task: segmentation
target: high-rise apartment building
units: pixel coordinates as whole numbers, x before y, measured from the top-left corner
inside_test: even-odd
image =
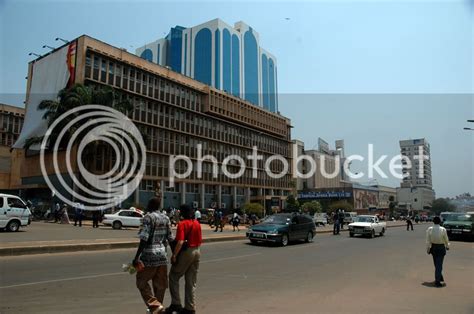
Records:
[[[400,206],[410,210],[429,210],[435,197],[435,193],[432,187],[431,156],[430,151],[430,146],[425,138],[418,139],[400,140],[400,145],[401,155],[409,159],[409,162],[402,160],[402,172],[406,175],[397,191],[397,198]]]
[[[278,112],[277,81],[277,66],[275,57],[260,46],[260,36],[253,28],[243,22],[238,22],[232,27],[219,19],[215,19],[193,27],[186,28],[179,26],[172,28],[166,37],[147,44],[137,49],[136,54],[147,60],[170,68],[174,71],[193,78],[203,83],[214,87],[227,93],[246,100],[251,103],[273,112]]]
[[[401,155],[407,157],[411,162],[402,161],[403,167],[402,171],[408,175],[402,182],[401,187],[417,187],[432,188],[430,144],[423,137],[422,139],[406,140],[401,140],[400,145]]]

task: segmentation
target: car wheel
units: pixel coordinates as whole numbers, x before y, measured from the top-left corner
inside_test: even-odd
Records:
[[[282,236],[281,243],[282,246],[287,246],[289,241],[288,236],[287,234],[283,234]]]
[[[370,238],[374,238],[375,236],[375,230],[372,230],[371,235],[370,233]]]
[[[117,230],[122,228],[122,223],[119,221],[115,221],[114,223],[113,221],[112,227],[113,229],[117,229]]]
[[[351,232],[349,233],[350,237],[354,237],[354,233]]]
[[[385,230],[385,228],[382,228],[382,231],[380,232],[380,236],[384,236]]]
[[[6,229],[10,232],[17,232],[19,230],[20,226],[20,225],[19,221],[15,220],[9,222]]]
[[[309,231],[305,240],[306,243],[309,243],[313,241],[313,234],[310,230],[310,233]]]

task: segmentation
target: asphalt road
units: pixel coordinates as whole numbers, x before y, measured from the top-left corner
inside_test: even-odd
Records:
[[[446,257],[444,276],[448,285],[443,288],[434,288],[430,284],[433,280],[434,272],[431,257],[425,253],[424,232],[426,224],[409,233],[402,228],[389,229],[385,236],[373,239],[349,238],[346,233],[338,236],[320,235],[310,244],[293,244],[285,248],[249,245],[246,241],[205,244],[202,249],[202,258],[198,282],[198,312],[203,313],[448,313],[474,313],[474,252],[472,242],[452,242],[452,248]],[[1,258],[0,263],[0,313],[145,313],[145,308],[135,287],[133,276],[121,272],[121,264],[130,261],[134,253],[133,249],[108,251],[36,255]],[[168,295],[164,303],[170,304]]]

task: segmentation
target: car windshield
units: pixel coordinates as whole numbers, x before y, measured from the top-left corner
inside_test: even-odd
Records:
[[[446,220],[453,221],[471,221],[472,217],[470,214],[452,214],[448,216]]]
[[[355,222],[371,222],[371,223],[375,221],[375,219],[371,217],[366,217],[360,216],[362,217],[355,217]]]
[[[262,223],[271,224],[285,224],[288,222],[290,222],[290,218],[288,216],[274,215],[272,216],[270,216],[264,219]]]

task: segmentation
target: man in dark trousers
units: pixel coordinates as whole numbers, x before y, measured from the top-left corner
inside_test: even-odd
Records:
[[[77,223],[79,223],[79,226],[82,227],[83,212],[82,211],[81,204],[77,203],[75,204],[74,221],[74,226],[77,226]]]
[[[223,213],[221,209],[216,209],[214,214],[214,218],[215,228],[214,232],[217,232],[220,227],[220,229],[221,233],[223,230]]]
[[[336,211],[334,215],[333,216],[333,233],[334,235],[338,235],[340,232],[339,215],[339,211]]]
[[[436,287],[444,287],[444,278],[442,272],[443,268],[444,256],[446,255],[446,251],[449,250],[449,241],[446,230],[445,228],[440,226],[441,218],[437,216],[433,220],[434,226],[429,227],[426,232],[426,237],[427,253],[432,255],[433,261],[435,268],[435,283],[434,283]]]
[[[411,228],[411,230],[414,231],[413,226],[412,220],[409,214],[406,219],[407,227],[407,231],[409,231],[410,226]]]
[[[132,263],[137,268],[136,284],[146,305],[151,313],[159,313],[164,311],[163,303],[165,292],[168,286],[167,263],[167,245],[172,239],[171,225],[168,216],[158,210],[161,208],[161,194],[160,185],[158,184],[154,197],[149,202],[147,208],[147,214],[143,219],[143,226],[139,233],[140,243],[135,257]],[[150,288],[149,281],[151,281],[153,290]],[[139,270],[142,265],[143,269]]]

